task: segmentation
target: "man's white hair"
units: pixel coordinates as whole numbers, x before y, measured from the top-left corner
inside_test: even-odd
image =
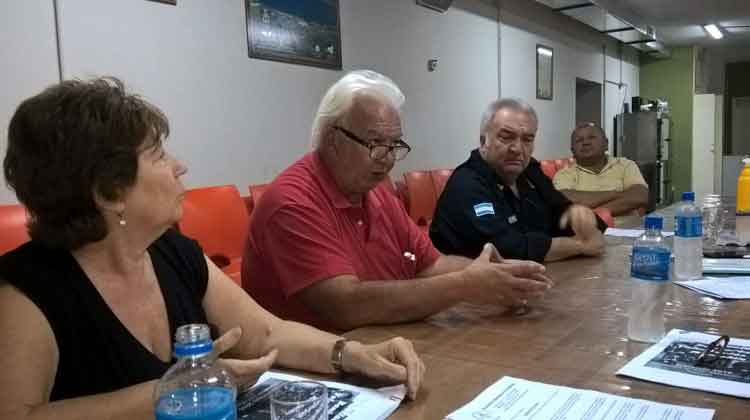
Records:
[[[532,118],[538,126],[538,118],[536,113],[532,106],[518,98],[502,98],[496,100],[489,104],[482,115],[480,125],[480,137],[484,135],[488,130],[496,113],[503,109],[511,109],[517,111],[524,112]]]
[[[343,115],[348,111],[352,104],[354,98],[358,95],[369,94],[381,97],[390,103],[398,112],[406,99],[399,87],[389,78],[372,70],[357,70],[348,73],[331,86],[321,100],[313,122],[311,138],[313,147],[320,147],[324,133]]]

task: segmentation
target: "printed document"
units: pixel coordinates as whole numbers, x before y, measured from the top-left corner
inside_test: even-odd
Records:
[[[750,299],[750,276],[733,276],[731,277],[705,277],[699,280],[681,281],[676,281],[675,284],[718,299]]]
[[[709,344],[715,341],[719,336],[709,334],[673,329],[663,339],[646,350],[623,367],[617,373],[623,375],[658,383],[746,398],[750,398],[750,339],[730,338],[728,345],[717,360],[708,366],[695,366],[697,360]]]
[[[343,383],[326,381],[316,381],[326,385],[328,389],[329,411],[329,420],[379,420],[386,419],[399,405],[406,393],[406,387],[402,385],[373,389],[355,386]],[[279,386],[288,381],[311,380],[303,377],[275,372],[265,372],[252,387],[238,390],[237,402],[238,420],[270,420],[270,395]]]
[[[750,259],[738,258],[703,258],[703,273],[714,274],[750,274]]]
[[[637,238],[644,234],[644,229],[634,229],[612,228],[610,227],[605,230],[604,234],[609,236],[622,237],[633,238]],[[673,236],[675,232],[667,231],[662,232],[662,236],[666,237]]]
[[[591,420],[712,420],[715,410],[673,405],[617,396],[596,391],[584,390],[535,382],[509,377],[504,377],[477,396],[474,400],[448,416],[447,420]]]

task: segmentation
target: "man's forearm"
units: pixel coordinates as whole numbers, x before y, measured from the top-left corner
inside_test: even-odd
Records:
[[[463,256],[453,255],[441,255],[435,263],[431,266],[419,273],[418,272],[418,277],[423,278],[459,271],[471,264],[472,260]]]
[[[612,212],[613,216],[618,216],[626,214],[636,209],[648,207],[648,202],[649,200],[647,187],[640,185],[634,185],[620,193],[615,199],[608,202],[603,206],[607,208]]]
[[[306,290],[300,291],[302,300],[318,315],[323,317],[337,329],[346,330],[373,324],[388,324],[420,320],[455,304],[468,296],[467,284],[463,270],[427,277],[403,280],[390,280],[360,281],[352,276],[344,276],[327,280],[325,282],[338,282],[332,288],[337,292],[329,294]],[[316,293],[306,297],[307,293]]]
[[[570,237],[557,237],[552,239],[550,247],[544,259],[545,262],[557,261],[578,255],[582,253],[582,246],[579,241]]]
[[[596,192],[569,190],[561,190],[560,192],[564,194],[569,200],[576,204],[584,205],[591,208],[594,208],[602,206],[611,201],[617,198],[617,193],[613,191],[602,191]]]

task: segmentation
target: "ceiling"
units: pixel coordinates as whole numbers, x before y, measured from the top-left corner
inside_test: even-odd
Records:
[[[570,8],[561,12],[595,27],[606,21],[597,17],[594,21],[597,25],[592,25],[591,13],[596,7],[575,8],[576,5],[593,3],[606,11],[608,15],[612,15],[650,34],[650,29],[653,28],[656,39],[667,47],[694,45],[712,46],[746,44],[750,49],[750,0],[574,0],[536,0],[554,9]],[[716,40],[709,37],[701,26],[709,23],[717,24],[724,34],[724,39]],[[627,43],[631,39],[620,39]],[[601,28],[599,30],[612,28],[612,27]],[[613,37],[617,33],[610,33]]]
[[[750,0],[599,0],[595,3],[607,9],[626,9],[643,23],[654,27],[658,39],[668,46],[701,45],[711,45],[746,42],[750,48]],[[714,40],[707,35],[701,26],[709,23],[715,23],[721,28],[726,38],[720,40]]]

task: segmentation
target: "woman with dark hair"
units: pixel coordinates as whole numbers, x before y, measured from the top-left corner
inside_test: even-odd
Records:
[[[132,419],[153,417],[153,385],[171,364],[171,340],[179,324],[208,323],[222,336],[216,340],[217,351],[224,354],[223,364],[243,383],[253,382],[272,365],[324,373],[349,372],[407,385],[410,398],[415,396],[425,369],[409,341],[398,338],[372,345],[361,344],[296,323],[280,320],[259,306],[205,257],[197,243],[170,229],[180,218],[184,190],[180,178],[188,169],[164,150],[163,142],[169,133],[168,121],[159,109],[137,96],[128,94],[117,79],[99,79],[88,82],[66,81],[22,102],[10,122],[4,168],[6,180],[30,214],[29,232],[32,240],[0,258],[0,419]]]

